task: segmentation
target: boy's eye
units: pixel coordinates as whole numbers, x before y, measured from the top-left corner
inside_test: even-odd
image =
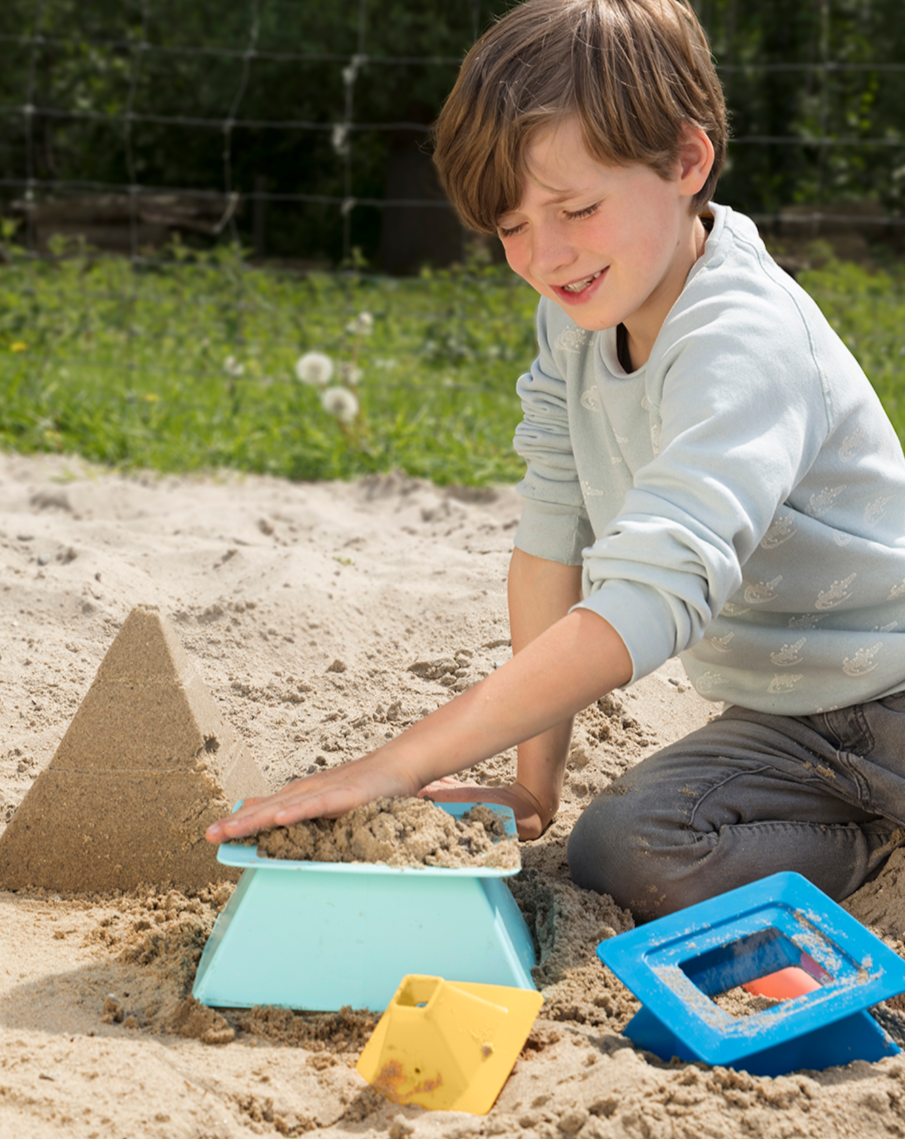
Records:
[[[577,211],[571,212],[567,212],[567,217],[570,219],[579,219],[590,216],[598,209],[599,203],[594,203],[593,205]]]
[[[577,220],[591,216],[598,210],[600,203],[598,202],[580,210],[574,211],[565,211],[565,215],[568,220]],[[524,222],[510,227],[498,226],[497,230],[499,238],[503,240],[513,237],[524,229]]]

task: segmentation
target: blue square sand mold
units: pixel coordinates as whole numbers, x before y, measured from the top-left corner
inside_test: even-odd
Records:
[[[802,876],[792,872],[772,875],[600,943],[596,953],[644,1005],[624,1032],[638,1046],[661,1056],[738,1067],[758,1075],[777,1075],[803,1068],[817,1069],[858,1059],[875,1060],[900,1051],[865,1009],[905,989],[905,963],[868,930]],[[821,983],[817,990],[747,1016],[734,1018],[711,1000],[720,993],[788,966],[801,966]]]

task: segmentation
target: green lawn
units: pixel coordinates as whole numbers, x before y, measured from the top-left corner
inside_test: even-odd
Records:
[[[802,273],[798,281],[809,291],[866,372],[885,407],[901,442],[905,443],[905,265],[898,265],[888,270],[871,272],[853,263],[831,261],[823,268]]]
[[[54,261],[29,259],[7,246],[7,262],[0,269],[0,446],[24,452],[55,450],[78,453],[101,463],[174,472],[227,466],[299,479],[347,478],[396,468],[442,483],[482,484],[515,481],[523,468],[510,446],[520,411],[513,384],[534,354],[534,293],[505,269],[474,262],[461,271],[438,272],[407,280],[377,279],[362,273],[301,275],[251,269],[230,248],[190,257],[177,246],[171,258],[136,267],[123,259],[71,256]],[[905,271],[867,273],[856,266],[832,263],[801,278],[868,371],[900,435],[905,439],[905,403],[900,376],[905,322]],[[337,372],[344,365],[362,372],[354,391],[361,413],[344,423],[323,408],[320,389],[295,378],[296,359],[310,350],[328,354]],[[374,318],[366,336],[353,329],[362,312]]]

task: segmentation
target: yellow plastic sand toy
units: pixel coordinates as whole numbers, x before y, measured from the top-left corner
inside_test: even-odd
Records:
[[[543,1002],[541,993],[512,987],[473,983],[447,982],[443,978],[411,974],[402,981],[355,1066],[364,1079],[391,1100],[401,1105],[416,1104],[432,1110],[455,1110],[484,1115],[489,1111],[518,1057]]]

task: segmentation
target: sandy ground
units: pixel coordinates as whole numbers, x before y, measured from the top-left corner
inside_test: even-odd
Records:
[[[620,1032],[638,1004],[593,955],[597,941],[632,924],[609,899],[572,888],[565,869],[564,843],[578,811],[614,776],[655,748],[704,722],[715,711],[688,687],[677,661],[579,718],[562,812],[542,841],[522,847],[524,868],[512,886],[538,944],[544,1008],[492,1112],[485,1117],[398,1107],[376,1095],[353,1069],[375,1021],[366,1012],[320,1015],[274,1010],[207,1012],[186,1000],[201,947],[232,886],[215,886],[191,896],[155,884],[128,894],[59,896],[40,890],[0,891],[0,1136],[222,1138],[259,1134],[388,1137],[507,1135],[603,1137],[870,1136],[905,1134],[905,1061],[900,1057],[768,1080],[704,1065],[668,1064],[634,1050]],[[217,704],[275,789],[291,776],[360,754],[481,677],[509,654],[503,583],[519,506],[514,493],[443,490],[400,476],[343,484],[296,485],[266,478],[123,478],[66,458],[0,456],[0,827],[4,827],[59,743],[119,628],[135,604],[156,605],[169,618]],[[905,920],[905,857],[896,854],[881,877],[849,901],[849,908],[901,954]],[[504,780],[513,760],[508,754],[482,764],[475,775],[489,783]],[[892,1034],[902,1037],[903,1019],[893,1000],[880,1013]]]

